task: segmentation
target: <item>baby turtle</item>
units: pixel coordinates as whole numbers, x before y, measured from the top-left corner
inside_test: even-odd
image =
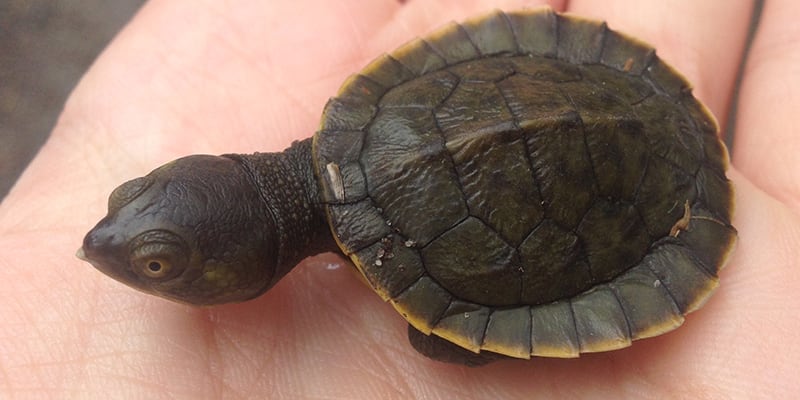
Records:
[[[409,339],[417,350],[432,358],[475,366],[498,358],[565,357],[626,347],[634,340],[662,334],[681,325],[684,315],[701,307],[718,284],[717,274],[734,248],[737,233],[730,223],[733,208],[732,187],[725,174],[729,160],[714,118],[691,93],[690,85],[646,44],[611,30],[604,23],[543,10],[506,13],[498,11],[459,24],[453,23],[382,56],[349,79],[325,107],[318,133],[280,153],[196,155],[179,159],[118,187],[110,196],[107,215],[86,235],[79,256],[110,276],[137,289],[180,302],[205,305],[244,301],[264,293],[306,256],[336,248],[348,256],[373,289],[409,322]]]

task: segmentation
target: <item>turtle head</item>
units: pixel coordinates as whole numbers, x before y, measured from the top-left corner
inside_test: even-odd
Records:
[[[172,161],[144,176],[124,183],[113,191],[108,200],[108,214],[87,234],[77,255],[107,275],[134,288],[179,302],[202,305],[217,304],[247,300],[264,292],[277,281],[277,242],[275,224],[258,189],[241,163],[229,157],[195,155]]]

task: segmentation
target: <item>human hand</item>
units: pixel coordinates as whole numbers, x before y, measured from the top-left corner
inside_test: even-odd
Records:
[[[799,274],[800,242],[800,167],[791,162],[800,149],[800,135],[792,113],[798,106],[799,75],[791,72],[800,43],[792,1],[769,1],[745,73],[738,115],[733,167],[729,174],[737,189],[735,224],[740,234],[739,246],[721,277],[721,287],[704,308],[688,317],[685,326],[670,334],[636,343],[629,349],[568,360],[506,361],[475,369],[437,363],[418,355],[406,341],[406,323],[356,278],[344,258],[329,253],[307,260],[264,296],[250,302],[211,308],[195,308],[144,295],[109,279],[72,256],[86,231],[105,213],[105,198],[116,185],[177,157],[195,153],[275,151],[314,133],[323,105],[345,78],[376,56],[451,20],[459,21],[494,8],[509,10],[537,4],[519,1],[412,0],[403,5],[396,1],[307,0],[231,3],[151,0],[89,71],[69,101],[53,135],[0,208],[0,397],[293,398],[464,398],[597,397],[733,397],[757,394],[782,399],[799,392],[800,324]],[[660,56],[695,82],[695,92],[722,122],[726,120],[751,8],[746,2],[591,2],[571,1],[569,11],[609,21],[611,28],[645,39],[658,49]]]

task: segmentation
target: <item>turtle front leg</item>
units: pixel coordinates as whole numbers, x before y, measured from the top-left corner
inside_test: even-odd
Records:
[[[411,344],[418,352],[427,357],[438,361],[475,367],[484,365],[494,361],[512,358],[500,354],[487,351],[483,351],[480,353],[475,353],[450,342],[433,334],[427,335],[421,332],[408,324],[408,338]]]

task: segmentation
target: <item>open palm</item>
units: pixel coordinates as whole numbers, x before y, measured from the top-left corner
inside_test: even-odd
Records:
[[[717,294],[679,330],[616,352],[586,355],[576,360],[507,361],[475,369],[433,362],[415,353],[405,340],[405,321],[358,280],[343,257],[329,253],[308,259],[267,294],[249,303],[197,309],[144,295],[107,278],[72,256],[85,233],[105,212],[105,198],[114,186],[174,158],[193,153],[275,151],[314,132],[323,105],[347,76],[377,55],[450,20],[460,20],[495,8],[510,9],[537,5],[535,1],[384,0],[205,2],[152,0],[108,49],[75,90],[50,140],[0,207],[0,396],[150,398],[410,398],[653,397],[732,397],[757,394],[776,399],[800,393],[800,297],[800,183],[800,166],[793,159],[800,151],[800,125],[792,112],[800,107],[800,33],[795,22],[800,16],[791,0],[768,1],[744,76],[730,176],[737,188],[735,223],[741,238]],[[742,54],[751,5],[743,1],[586,1],[574,0],[567,11],[608,21],[612,28],[638,36],[655,45],[661,57],[678,68],[696,85],[695,92],[723,122],[730,110],[734,79]],[[555,10],[564,11],[563,1],[551,1]]]

